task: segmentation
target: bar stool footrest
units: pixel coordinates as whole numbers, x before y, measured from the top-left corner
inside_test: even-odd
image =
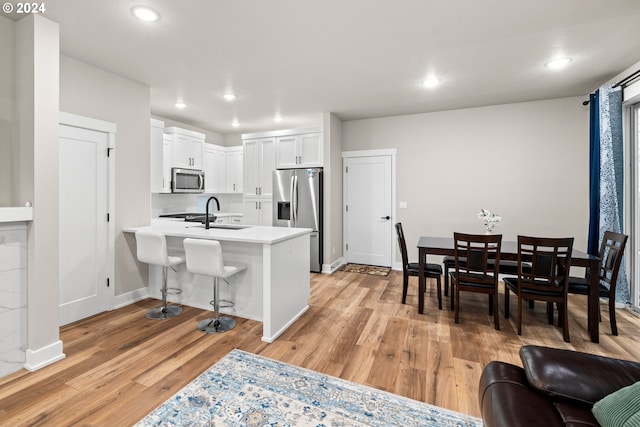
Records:
[[[167,288],[166,290],[166,294],[169,295],[178,295],[182,293],[182,289],[176,288]]]
[[[230,308],[235,306],[235,302],[227,300],[220,300],[219,303],[219,308]],[[213,307],[215,307],[215,302],[216,301],[212,300],[208,303]]]

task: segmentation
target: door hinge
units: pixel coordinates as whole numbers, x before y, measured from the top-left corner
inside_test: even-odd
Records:
[[[110,287],[110,280],[111,279],[107,278],[107,287]]]
[[[112,150],[114,149],[110,147],[108,148],[107,149],[107,157],[111,157],[110,156],[111,149]]]
[[[348,211],[348,205],[345,205],[345,209],[347,213]]]
[[[110,215],[111,214],[107,213],[107,222],[111,221],[110,220]]]
[[[345,173],[348,173],[348,166],[346,166],[345,169]]]
[[[345,246],[346,251],[348,251],[348,244],[346,244],[346,248]]]

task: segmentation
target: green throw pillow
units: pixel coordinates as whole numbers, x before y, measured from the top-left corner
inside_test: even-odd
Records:
[[[605,397],[594,404],[592,412],[599,423],[604,427],[640,427],[640,381],[632,385],[623,388]]]

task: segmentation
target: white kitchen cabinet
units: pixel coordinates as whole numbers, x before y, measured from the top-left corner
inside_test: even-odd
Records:
[[[229,222],[227,223],[234,224],[243,224],[243,216],[237,215],[233,215],[235,216],[229,216],[228,219]]]
[[[165,133],[169,135],[171,139],[172,151],[172,167],[178,168],[197,169],[201,170],[203,167],[203,147],[205,140],[205,135],[201,133],[188,130],[176,127],[170,127],[165,129]]]
[[[163,142],[164,122],[156,119],[150,119],[150,188],[152,193],[161,193],[164,187],[163,180]]]
[[[244,224],[263,226],[272,226],[272,219],[273,215],[272,210],[273,203],[270,199],[260,198],[246,198],[243,200],[244,208],[244,216],[242,220]]]
[[[163,148],[162,171],[162,193],[171,193],[171,157],[172,153],[171,146],[171,140],[165,133],[163,136]]]
[[[223,147],[205,143],[203,150],[203,170],[205,173],[205,193],[222,193],[226,191],[226,175],[225,177],[226,167],[225,163],[226,155]]]
[[[281,169],[294,168],[323,167],[323,137],[321,132],[312,132],[292,135],[278,136],[276,143],[276,168]]]
[[[272,174],[275,169],[275,137],[259,138],[243,140],[244,152],[244,195],[249,197],[254,196],[263,196],[270,200],[272,196]]]
[[[243,193],[243,148],[239,146],[237,147],[228,147],[225,154],[226,176],[226,186],[225,191],[229,193]]]

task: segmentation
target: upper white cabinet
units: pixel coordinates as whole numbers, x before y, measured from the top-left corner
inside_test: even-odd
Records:
[[[272,195],[272,172],[276,169],[275,164],[275,142],[276,138],[272,137],[243,139],[244,153],[244,196],[266,196],[270,199]]]
[[[163,134],[163,148],[162,171],[162,178],[163,176],[162,185],[162,193],[171,193],[171,155],[171,139],[165,134]]]
[[[323,167],[323,138],[321,132],[310,132],[297,134],[278,136],[276,142],[276,163],[277,169],[316,167]]]
[[[164,122],[156,119],[150,119],[150,187],[152,193],[158,193],[162,192],[164,186],[163,183],[163,140]]]
[[[226,180],[226,186],[225,191],[228,193],[243,193],[243,147],[240,146],[236,147],[228,147],[226,153],[225,162],[226,174],[225,172]]]
[[[203,147],[205,139],[205,135],[201,133],[188,130],[176,127],[170,127],[165,129],[165,133],[170,137],[171,143],[171,155],[172,167],[178,168],[197,169],[203,169]]]
[[[152,193],[171,193],[171,142],[164,133],[164,122],[156,119],[151,119],[150,136],[150,189]]]
[[[203,169],[205,173],[205,193],[242,193],[243,169],[243,147],[239,146],[233,147],[224,147],[205,143],[203,151]]]
[[[225,187],[226,183],[225,178],[225,152],[223,147],[205,143],[203,150],[203,167],[202,169],[205,173],[205,193],[220,193],[225,192]]]

